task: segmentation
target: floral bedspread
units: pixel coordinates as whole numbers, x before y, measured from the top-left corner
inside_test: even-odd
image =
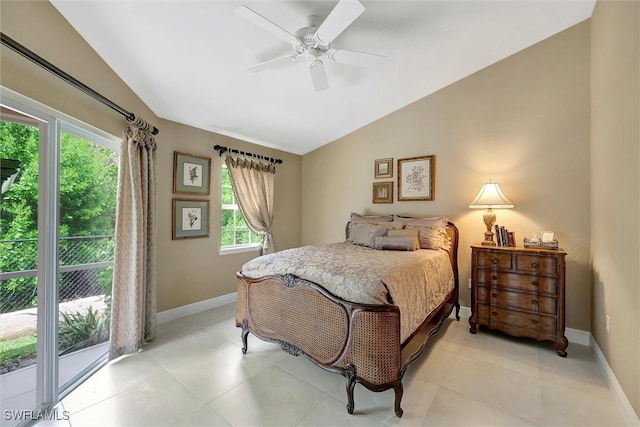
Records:
[[[293,274],[299,277],[319,284],[338,297],[352,302],[368,304],[393,304],[399,307],[401,314],[401,337],[403,342],[422,322],[428,313],[444,300],[454,286],[453,273],[447,252],[439,250],[394,251],[377,250],[347,242],[340,242],[315,246],[307,246],[281,251],[256,258],[244,264],[241,271],[244,276],[251,278],[259,278],[276,274]]]

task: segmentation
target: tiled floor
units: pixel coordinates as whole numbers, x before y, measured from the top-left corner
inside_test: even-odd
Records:
[[[344,377],[320,369],[304,357],[294,357],[250,335],[248,355],[242,355],[239,330],[234,325],[234,304],[159,325],[158,339],[139,353],[112,362],[89,379],[62,401],[64,409],[69,411],[71,426],[96,425],[275,425],[298,426],[321,425],[340,426],[345,425],[554,425],[625,425],[589,346],[570,344],[567,359],[558,357],[552,345],[483,331],[471,336],[466,319],[457,322],[449,319],[428,351],[410,367],[404,379],[403,418],[394,417],[392,390],[375,394],[356,384],[354,415],[347,414]]]

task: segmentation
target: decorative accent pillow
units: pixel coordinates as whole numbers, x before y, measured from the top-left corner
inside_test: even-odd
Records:
[[[394,230],[389,229],[387,233],[387,236],[398,237],[412,237],[419,238],[419,230],[417,229],[392,229]]]
[[[417,230],[419,234],[420,249],[439,249],[450,250],[451,242],[447,232],[444,227],[438,226],[421,226],[410,224],[406,224],[406,230]]]
[[[384,236],[388,230],[384,227],[369,223],[365,222],[357,222],[352,224],[351,225],[350,238],[349,240],[355,244],[364,246],[373,247],[374,245],[374,237],[379,236]]]
[[[374,239],[374,248],[378,250],[387,250],[408,251],[412,251],[420,249],[420,245],[417,236],[375,236]]]

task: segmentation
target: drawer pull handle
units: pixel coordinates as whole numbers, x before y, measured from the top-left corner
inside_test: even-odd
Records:
[[[493,280],[497,280],[498,278],[498,277],[494,275],[495,276],[491,276],[492,281]]]
[[[532,262],[531,265],[533,268],[537,268],[536,269],[540,267],[540,264],[537,262]]]
[[[540,284],[539,283],[538,281],[532,281],[532,285],[536,287]]]
[[[531,319],[531,323],[533,324],[537,324],[538,322],[539,321],[535,319]]]
[[[494,298],[498,296],[497,293],[492,293],[492,297],[494,297]]]
[[[498,315],[499,314],[495,311],[493,311],[492,314],[494,316]]]
[[[498,264],[499,261],[497,257],[493,257],[491,261],[494,264]]]
[[[537,300],[533,300],[530,302],[534,305],[538,305],[538,301]]]

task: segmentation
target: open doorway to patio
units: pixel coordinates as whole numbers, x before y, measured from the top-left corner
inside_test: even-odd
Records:
[[[52,405],[89,370],[106,358],[109,335],[110,306],[118,167],[118,141],[82,125],[61,119],[51,112],[14,102],[3,97],[0,113],[0,147],[2,171],[2,193],[0,219],[0,380],[2,388],[3,425],[16,425],[32,421],[33,417]]]

